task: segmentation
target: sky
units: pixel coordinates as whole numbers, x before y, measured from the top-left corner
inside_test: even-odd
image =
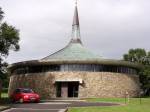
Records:
[[[122,55],[128,52],[129,49],[134,48],[143,48],[150,52],[150,0],[78,0],[78,7],[80,23],[81,34],[81,38],[84,46],[94,53],[99,55],[105,58],[112,59],[122,59]],[[20,35],[20,51],[17,52],[11,51],[9,55],[6,60],[10,63],[12,63],[29,60],[33,60],[40,59],[48,55],[53,53],[67,45],[71,38],[71,34],[75,0],[0,0],[0,6],[4,12],[4,16],[3,22],[5,21],[19,29]]]

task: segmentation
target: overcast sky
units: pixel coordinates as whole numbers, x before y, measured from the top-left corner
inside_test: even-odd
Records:
[[[117,59],[121,59],[123,54],[127,52],[131,48],[145,48],[148,52],[150,49],[150,0],[79,0],[78,6],[80,22],[81,36],[84,46],[95,53],[106,58]],[[20,44],[21,48],[19,52],[11,52],[7,60],[10,64],[11,63],[28,60],[40,59],[62,48],[67,45],[71,38],[71,29],[74,10],[74,0],[0,0],[0,5],[5,13],[5,17],[3,21],[6,21],[20,30],[20,37],[21,39]]]

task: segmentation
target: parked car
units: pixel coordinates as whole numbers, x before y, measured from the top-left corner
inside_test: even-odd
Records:
[[[13,93],[10,97],[12,102],[18,102],[22,103],[27,102],[39,102],[40,100],[40,96],[31,89],[29,88],[18,88],[16,89],[15,89]]]

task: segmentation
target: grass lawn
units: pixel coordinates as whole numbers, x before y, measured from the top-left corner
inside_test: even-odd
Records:
[[[6,108],[10,107],[9,106],[9,101],[8,97],[7,90],[3,90],[5,91],[2,91],[0,102],[0,110]]]
[[[78,108],[71,108],[70,107],[69,112],[150,112],[150,98],[142,98],[141,102],[142,101],[140,105],[140,100],[139,98],[131,98],[129,102],[130,103],[128,103],[125,105],[118,106],[104,107],[94,107]],[[94,102],[115,102],[125,104],[125,99],[123,98],[98,98],[100,99],[96,98],[94,99],[87,99],[87,101]]]
[[[8,98],[8,94],[6,93],[2,93],[1,96],[1,98]]]

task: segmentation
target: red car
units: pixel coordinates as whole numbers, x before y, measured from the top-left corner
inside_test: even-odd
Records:
[[[14,102],[21,102],[19,103],[28,102],[39,102],[40,100],[40,96],[36,93],[34,93],[32,89],[26,88],[17,88],[13,93],[10,98],[11,98],[11,101]]]

